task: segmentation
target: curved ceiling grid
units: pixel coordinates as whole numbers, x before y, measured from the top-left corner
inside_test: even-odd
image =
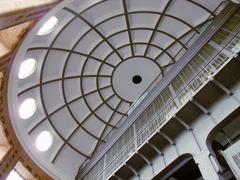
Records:
[[[41,161],[40,164],[54,167],[47,169],[58,176],[63,172],[73,178],[77,169],[86,159],[91,157],[100,143],[104,142],[104,137],[113,129],[117,128],[119,120],[126,116],[130,106],[148,87],[158,76],[162,77],[181,56],[192,43],[188,43],[201,26],[214,17],[213,11],[219,4],[221,0],[214,0],[210,2],[205,0],[198,1],[188,0],[167,0],[163,1],[155,0],[109,0],[99,1],[76,0],[63,2],[44,19],[55,16],[59,21],[53,32],[40,36],[35,34],[44,21],[42,20],[29,36],[28,39],[20,49],[21,57],[14,63],[18,64],[25,59],[34,58],[37,62],[36,69],[34,73],[26,79],[16,80],[17,90],[9,90],[17,96],[16,100],[19,104],[26,98],[35,98],[37,102],[37,110],[32,117],[23,122],[16,123],[22,123],[28,138],[35,139],[38,133],[44,130],[49,129],[53,136],[53,145],[43,156],[50,160],[45,162]],[[75,164],[70,168],[66,168],[66,164]],[[16,73],[12,73],[14,77]]]

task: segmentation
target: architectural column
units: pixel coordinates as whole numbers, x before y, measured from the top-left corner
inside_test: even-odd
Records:
[[[205,149],[198,154],[193,157],[195,161],[198,166],[204,180],[224,180],[224,178],[219,174],[222,170],[221,166],[220,165],[214,155],[207,149]]]

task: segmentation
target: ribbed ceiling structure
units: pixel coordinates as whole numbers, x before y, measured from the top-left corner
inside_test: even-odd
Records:
[[[104,138],[112,129],[116,129],[121,118],[126,117],[130,106],[149,86],[155,79],[163,77],[195,40],[195,34],[199,34],[198,30],[215,16],[213,12],[221,2],[221,0],[110,0],[67,0],[61,3],[40,21],[28,36],[20,48],[13,64],[9,81],[9,111],[14,128],[23,146],[36,162],[53,176],[63,179],[73,179],[80,165],[91,156],[100,143],[104,143]],[[35,142],[39,134],[44,131],[48,131],[52,136],[52,144],[45,152],[41,152],[35,147]],[[18,109],[27,98],[35,99],[36,106],[27,118],[20,118]],[[19,79],[19,69],[22,62],[28,58],[36,60],[32,74],[27,77],[23,76]],[[56,17],[57,22],[52,29],[45,33],[39,32],[42,26],[50,17]]]

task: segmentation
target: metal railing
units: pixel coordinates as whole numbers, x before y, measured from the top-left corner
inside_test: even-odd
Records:
[[[234,31],[231,31],[226,35],[228,28],[228,23],[225,24],[213,38],[217,43],[218,47],[213,47],[210,43],[206,44],[198,54],[184,68],[164,90],[160,94],[153,102],[138,118],[118,140],[111,148],[98,162],[84,178],[85,179],[106,179],[110,176],[122,165],[139,149],[167,122],[201,89],[201,87],[209,81],[209,77],[218,72],[226,63],[232,59],[239,50],[240,35],[238,31],[240,27],[235,27]],[[222,34],[222,30],[226,32]]]
[[[199,53],[194,58],[161,93],[154,101],[135,122],[123,135],[89,173],[85,177],[84,179],[106,179],[113,174],[120,167],[155,134],[156,134],[163,125],[167,122],[191,99],[210,79],[213,76],[231,60],[240,50],[240,26],[238,25],[233,32],[232,30],[227,33],[228,27],[233,25],[229,22],[224,25],[213,38],[213,40],[222,42],[218,46],[219,48],[212,47],[211,42],[205,45]]]
[[[154,79],[154,80],[146,89],[141,95],[138,99],[133,102],[127,112],[128,115],[130,115],[133,111],[141,102],[147,95],[161,80],[162,75],[160,74],[159,76]],[[213,18],[213,16],[211,15],[206,19],[207,23],[206,23],[198,28],[196,30],[186,43],[185,46],[188,47],[189,47],[198,39],[202,32],[204,32],[211,22],[211,21]],[[221,2],[217,8],[213,11],[213,14],[216,16],[228,5],[229,1],[227,0],[222,2]],[[187,50],[182,47],[176,54],[173,58],[176,59],[179,55],[184,53]],[[121,124],[128,118],[125,116],[123,117],[122,117],[116,125],[117,127],[121,126]],[[111,130],[106,137],[107,139],[107,136],[111,136],[114,132],[114,129]]]
[[[148,94],[161,80],[160,76],[159,78],[158,76],[149,86],[137,100],[132,104],[127,113],[128,115],[129,116],[140,103],[141,105],[141,103]],[[205,31],[208,26],[211,22],[212,16],[209,16],[208,21],[209,22],[205,24],[197,29],[198,32],[195,32],[189,40],[189,41],[186,42],[186,46],[189,47],[192,45],[201,34],[201,33]],[[96,156],[93,156],[93,158],[87,160],[82,164],[81,169],[81,173],[84,172],[88,171],[89,167],[94,165],[98,160],[96,161],[95,162]],[[223,1],[223,2],[219,4],[219,5],[213,12],[216,16],[228,5],[229,1]],[[105,144],[103,143],[99,145],[99,146],[95,152],[94,154],[97,155],[101,154],[102,150],[105,148]],[[115,132],[117,130],[113,130],[109,132],[109,133],[105,138],[104,140],[108,142],[109,140]],[[124,117],[120,119],[117,125],[119,128],[126,121],[128,117]],[[176,56],[178,56],[186,51],[185,49],[180,49]]]

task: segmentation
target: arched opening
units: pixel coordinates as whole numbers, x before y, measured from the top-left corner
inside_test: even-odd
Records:
[[[222,166],[223,170],[222,174],[225,179],[228,180],[234,180],[235,178],[233,173],[234,171],[233,165],[238,165],[234,158],[234,153],[230,155],[228,149],[231,149],[235,144],[240,142],[240,108],[239,108],[232,113],[221,123],[215,128],[212,131],[209,135],[207,139],[207,143],[210,149],[214,152],[219,163]],[[229,156],[233,159],[227,159],[226,156]],[[236,154],[240,154],[240,151]]]
[[[192,179],[201,179],[202,177],[201,173],[198,167],[198,166],[193,159],[193,158],[190,154],[186,154],[181,156],[174,161],[168,166],[160,173],[155,177],[154,176],[154,180],[158,180],[159,179],[163,180],[166,179],[170,179],[175,180],[175,179],[179,180]]]

